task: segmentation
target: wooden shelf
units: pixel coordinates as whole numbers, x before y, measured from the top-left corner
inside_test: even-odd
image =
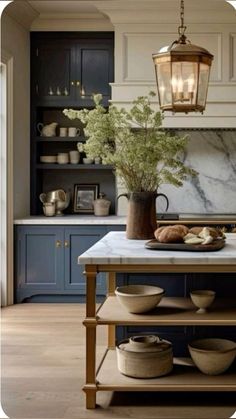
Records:
[[[96,164],[54,164],[40,163],[36,165],[36,169],[45,170],[51,169],[54,170],[80,170],[114,170],[113,166],[110,165]]]
[[[172,373],[166,376],[150,379],[137,379],[125,376],[119,372],[117,367],[116,350],[108,350],[102,362],[97,375],[97,389],[103,391],[236,391],[236,372],[233,366],[226,373],[216,376],[211,376],[203,374],[195,367],[192,364],[191,359],[185,358],[178,358],[174,359],[174,367]],[[86,384],[84,388],[86,391]]]
[[[163,298],[158,306],[153,310],[151,312],[139,314],[132,314],[127,312],[119,303],[115,296],[109,296],[98,310],[96,318],[97,324],[104,325],[137,325],[144,326],[153,325],[173,326],[184,325],[189,326],[193,325],[206,326],[236,326],[236,307],[235,300],[216,300],[209,310],[206,314],[196,314],[196,308],[192,303],[190,299],[177,297]],[[86,326],[86,319],[84,323]]]
[[[70,137],[59,137],[61,136],[50,137],[36,136],[35,138],[34,136],[34,141],[39,142],[37,143],[50,142],[85,142],[86,140],[84,136]]]

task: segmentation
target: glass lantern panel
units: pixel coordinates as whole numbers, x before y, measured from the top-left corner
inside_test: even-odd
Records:
[[[182,61],[178,62],[173,62],[172,65],[172,82],[171,80],[173,95],[173,103],[177,105],[192,105],[196,104],[197,91],[198,71],[198,62],[193,62]]]
[[[157,77],[158,87],[160,98],[160,104],[161,108],[163,106],[172,105],[171,83],[170,81],[171,79],[171,67],[170,62],[166,62],[168,63],[160,63],[156,64]]]
[[[201,63],[200,62],[199,78],[199,82],[198,97],[197,101],[198,105],[204,108],[205,108],[206,100],[207,96],[208,84],[210,69],[210,68],[207,64]]]

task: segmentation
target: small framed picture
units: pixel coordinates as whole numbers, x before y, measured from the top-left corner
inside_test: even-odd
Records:
[[[74,187],[74,203],[73,207],[75,213],[94,213],[93,201],[98,198],[98,194],[99,186],[98,184],[76,184]]]

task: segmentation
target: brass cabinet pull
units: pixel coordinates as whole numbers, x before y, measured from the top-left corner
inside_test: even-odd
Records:
[[[80,85],[80,81],[77,80],[76,82],[76,86],[79,87]]]
[[[61,246],[61,242],[62,241],[58,240],[56,242],[56,248],[60,248]]]
[[[71,85],[74,86],[75,85],[74,81],[71,81]]]
[[[64,244],[65,248],[69,248],[69,242],[66,240]]]

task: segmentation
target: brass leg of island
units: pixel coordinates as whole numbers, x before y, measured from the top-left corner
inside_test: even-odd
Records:
[[[114,293],[116,285],[116,273],[114,272],[109,272],[108,277],[108,296],[112,296],[116,295]],[[108,348],[110,349],[114,349],[115,347],[115,339],[116,341],[115,334],[116,329],[114,325],[109,325],[108,328]]]
[[[86,360],[86,384],[83,389],[86,394],[86,409],[95,409],[96,405],[96,393],[97,389],[96,380],[96,280],[97,270],[96,266],[90,265],[86,265],[85,269],[86,277],[86,285],[87,289],[86,298]]]

